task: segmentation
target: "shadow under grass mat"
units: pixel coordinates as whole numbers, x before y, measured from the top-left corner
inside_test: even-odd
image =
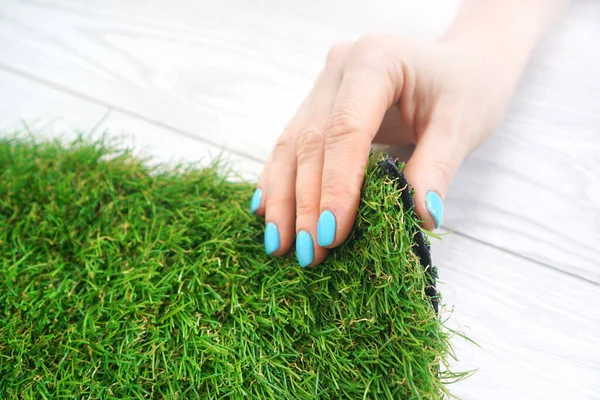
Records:
[[[230,181],[221,167],[153,167],[128,151],[108,146],[106,142],[80,139],[66,145],[29,139],[0,138],[0,393],[0,398],[98,398],[309,399],[318,398],[433,399],[448,396],[447,383],[466,376],[449,370],[451,332],[437,314],[431,261],[425,262],[429,249],[410,204],[409,188],[388,170],[397,164],[372,154],[367,168],[357,220],[349,239],[317,267],[300,268],[293,253],[281,258],[266,256],[263,245],[264,221],[248,212],[253,185]]]

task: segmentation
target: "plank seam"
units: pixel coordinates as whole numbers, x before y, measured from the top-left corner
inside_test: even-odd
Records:
[[[199,141],[220,149],[224,149],[231,153],[262,164],[265,160],[235,149],[228,148],[218,143],[200,136],[197,136],[178,128],[160,121],[149,118],[141,114],[119,107],[77,91],[45,79],[30,73],[0,62],[0,69],[4,71],[21,77],[66,94],[100,106],[106,107],[107,111],[98,123],[94,126],[93,130],[97,129],[100,125],[108,116],[112,110],[119,112],[130,117],[135,118],[173,132],[182,136]],[[442,224],[442,228],[451,231],[456,234],[492,248],[552,270],[578,279],[592,284],[596,286],[600,286],[600,282],[586,277],[571,273],[550,264],[548,264],[508,249],[493,244],[456,230],[450,229]]]
[[[0,62],[0,70],[25,78],[53,89],[78,98],[88,102],[108,108],[134,118],[139,119],[162,128],[167,129],[186,137],[203,142],[219,149],[224,149],[231,153],[262,164],[265,160],[242,151],[229,148],[224,145],[201,136],[194,135],[186,131],[160,121],[149,118],[143,115],[115,105],[106,102],[85,94],[45,79],[38,76],[13,67],[4,63]]]

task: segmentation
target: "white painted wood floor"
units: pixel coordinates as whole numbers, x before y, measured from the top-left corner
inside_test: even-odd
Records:
[[[240,172],[254,180],[276,137],[309,88],[321,66],[327,49],[338,40],[355,38],[370,31],[389,32],[435,38],[453,18],[457,0],[295,1],[134,1],[1,0],[0,5],[0,131],[5,133],[24,126],[40,135],[61,135],[76,129],[118,135],[161,160],[206,160],[224,149]],[[458,368],[480,368],[473,377],[450,388],[464,399],[600,399],[600,200],[600,1],[575,1],[536,52],[507,117],[494,138],[468,158],[456,177],[446,202],[446,229],[454,231],[440,243],[434,243],[433,254],[443,282],[439,284],[448,307],[455,309],[451,322],[480,344],[481,348],[457,339]]]

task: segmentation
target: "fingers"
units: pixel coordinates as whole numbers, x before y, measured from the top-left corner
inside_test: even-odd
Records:
[[[265,247],[268,254],[281,255],[288,251],[296,233],[296,252],[300,265],[305,266],[318,264],[325,258],[328,248],[337,246],[345,240],[352,228],[359,202],[362,183],[371,143],[387,110],[398,98],[401,86],[402,72],[399,66],[387,59],[384,51],[371,51],[381,47],[367,39],[351,46],[346,45],[334,48],[328,57],[328,63],[317,84],[278,142],[261,178],[257,192],[253,198],[251,210],[266,217]]]
[[[296,252],[299,264],[304,267],[317,264],[324,260],[327,254],[327,249],[317,245],[317,224],[320,212],[321,190],[325,146],[324,133],[342,78],[342,68],[344,59],[349,48],[349,44],[342,44],[333,48],[329,53],[326,67],[321,77],[321,84],[318,93],[313,100],[311,110],[304,128],[298,138],[296,151],[297,159],[296,204]]]
[[[293,131],[288,130],[279,138],[273,151],[273,160],[268,172],[266,191],[265,218],[266,223],[264,241],[266,253],[278,256],[285,254],[293,243],[295,209],[295,182],[296,174],[295,135]]]
[[[265,186],[272,162],[272,152],[268,158],[266,162],[260,177],[256,188],[252,196],[250,203],[250,212],[260,216],[264,216],[266,207],[265,206],[265,196],[263,196]]]
[[[469,151],[468,147],[462,139],[461,128],[461,122],[457,120],[459,113],[453,114],[447,111],[444,115],[436,116],[430,121],[423,134],[419,139],[414,152],[407,164],[404,171],[408,181],[415,191],[415,208],[426,229],[431,230],[441,227],[444,212],[443,201],[452,178]],[[450,109],[442,107],[441,109]]]
[[[316,245],[316,227],[318,218],[324,145],[322,139],[327,120],[341,79],[341,64],[330,61],[319,77],[315,86],[282,136],[278,140],[269,165],[265,185],[261,195],[265,197],[264,204],[266,221],[265,236],[265,248],[268,254],[281,255],[288,251],[296,238],[296,253],[301,266],[313,265],[322,261],[328,251]],[[335,60],[341,59],[336,55]],[[260,206],[255,210],[260,211]]]
[[[296,144],[298,135],[310,109],[312,101],[318,88],[318,83],[309,94],[278,140],[270,156],[270,161],[263,172],[265,185],[262,189],[262,194],[264,205],[265,223],[264,242],[265,250],[269,255],[281,256],[288,252],[294,241],[296,192],[295,194],[297,166],[296,157]]]
[[[384,57],[362,55],[355,58],[355,62],[348,65],[336,97],[325,135],[325,151],[322,181],[322,188],[320,209],[321,213],[318,223],[318,245],[331,248],[339,245],[348,237],[354,222],[359,202],[364,173],[369,154],[371,142],[377,131],[387,110],[397,97],[396,93],[402,84],[396,80],[401,78],[401,74],[393,72],[389,69],[394,67]]]
[[[319,115],[316,126],[305,128],[298,139],[297,146],[296,215],[296,252],[299,263],[303,267],[320,263],[327,256],[327,249],[317,245],[317,224],[320,210],[321,188],[324,154],[324,132],[328,113]],[[329,94],[323,105],[326,109],[330,109],[334,98],[334,92]]]
[[[323,133],[325,122],[314,127],[307,127],[298,138],[297,147],[297,170],[296,193],[296,231],[297,235],[296,242],[296,252],[299,264],[304,267],[313,264],[319,264],[325,257],[328,251],[317,244],[317,235],[316,228],[319,215],[319,208],[321,193],[321,183],[324,153],[324,138]]]

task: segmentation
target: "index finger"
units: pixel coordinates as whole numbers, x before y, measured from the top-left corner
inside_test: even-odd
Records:
[[[333,107],[325,137],[325,150],[320,209],[321,213],[318,221],[317,236],[319,246],[332,248],[341,244],[347,237],[352,229],[360,199],[360,194],[371,143],[382,121],[387,109],[395,100],[398,83],[393,81],[392,75],[385,65],[377,66],[360,62],[350,65],[345,73]]]

